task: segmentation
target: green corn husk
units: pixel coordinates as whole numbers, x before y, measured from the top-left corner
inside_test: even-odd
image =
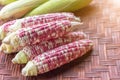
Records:
[[[18,0],[0,0],[0,5],[6,5],[16,1]]]
[[[36,8],[26,15],[27,16],[31,16],[36,15],[49,13],[58,12],[64,11],[65,12],[74,11],[82,8],[88,5],[92,0],[49,0],[49,1],[43,4]]]
[[[0,22],[8,22],[6,21],[17,19],[22,17],[35,8],[47,1],[49,0],[19,0],[17,1],[16,1],[7,5],[0,10]]]

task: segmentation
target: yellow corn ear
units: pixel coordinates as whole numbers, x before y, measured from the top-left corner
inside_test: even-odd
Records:
[[[26,13],[27,13],[41,4],[49,0],[26,0],[22,1],[24,0],[18,0],[20,1],[16,1],[12,3],[7,5],[1,9],[0,14],[0,21],[7,22],[7,21],[19,18],[23,17]]]
[[[35,9],[31,11],[31,12],[26,15],[27,16],[37,15],[42,14],[56,12],[66,11],[64,12],[68,11],[66,12],[70,11],[74,11],[82,8],[88,5],[92,0],[49,0],[49,1],[41,5]]]

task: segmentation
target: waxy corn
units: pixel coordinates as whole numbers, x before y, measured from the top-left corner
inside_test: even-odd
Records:
[[[22,71],[22,75],[27,76],[36,76],[36,75],[44,73],[57,68],[65,64],[70,62],[75,59],[83,55],[87,52],[92,49],[93,43],[92,41],[88,40],[80,40],[78,41],[77,41],[61,46],[54,49],[50,51],[44,53],[37,56],[31,61],[29,61],[25,67],[24,67]]]
[[[73,13],[68,13],[65,12],[61,13],[54,13],[41,15],[29,17],[24,18],[20,19],[14,20],[14,24],[13,23],[13,21],[7,22],[10,24],[11,24],[13,25],[7,25],[6,27],[6,22],[4,26],[3,24],[0,28],[0,40],[4,39],[8,33],[10,33],[22,28],[32,27],[38,25],[45,23],[46,23],[59,20],[65,20],[76,21],[80,21],[80,19],[76,17],[75,17]]]
[[[51,39],[61,37],[66,34],[73,30],[75,28],[81,25],[81,23],[79,22],[72,22],[68,20],[64,20],[60,21],[56,21],[48,23],[47,23],[40,25],[29,28],[23,28],[15,32],[14,32],[6,37],[2,42],[4,46],[1,46],[0,49],[2,51],[5,53],[11,53],[14,51],[18,50],[21,46],[22,47],[32,44],[36,44],[35,43]],[[8,52],[7,52],[8,48],[7,49],[6,45],[9,45],[10,48],[10,45],[12,50]]]
[[[86,34],[85,34],[82,32],[72,32],[70,33],[69,33],[66,35],[60,38],[52,39],[47,41],[41,42],[37,44],[24,47],[21,51],[19,51],[15,57],[16,58],[13,58],[12,62],[15,63],[22,64],[26,63],[30,60],[31,60],[36,56],[42,53],[50,50],[55,48],[66,44],[77,40],[84,39],[86,38]]]

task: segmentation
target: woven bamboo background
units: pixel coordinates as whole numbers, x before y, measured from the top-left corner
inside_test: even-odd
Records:
[[[72,62],[57,69],[36,77],[23,77],[20,73],[23,66],[24,68],[24,65],[15,65],[11,63],[11,59],[12,59],[14,55],[7,55],[1,54],[0,57],[0,80],[120,80],[120,25],[119,27],[120,23],[120,0],[94,0],[89,6],[85,8],[75,12],[76,15],[81,17],[81,18],[84,23],[84,25],[78,30],[84,31],[87,35],[88,33],[89,38],[94,41],[94,49],[86,55]]]

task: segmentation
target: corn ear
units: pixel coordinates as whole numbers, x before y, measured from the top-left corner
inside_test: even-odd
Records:
[[[44,53],[37,56],[31,61],[29,61],[27,65],[22,69],[22,75],[27,76],[35,76],[39,74],[42,74],[57,68],[74,60],[80,57],[85,54],[92,49],[93,45],[93,42],[90,40],[80,40],[78,41],[77,41],[64,45],[61,46],[46,52],[44,52]]]
[[[25,46],[22,50],[18,52],[16,56],[15,56],[12,61],[15,65],[17,63],[18,64],[22,64],[26,63],[30,60],[31,60],[38,55],[42,54],[42,53],[53,49],[60,46],[73,42],[78,40],[85,39],[86,38],[86,34],[85,34],[82,32],[71,32],[66,35],[60,38],[53,39],[46,41],[41,42],[33,45]]]
[[[26,15],[26,16],[30,16],[35,15],[47,13],[57,12],[66,11],[74,11],[82,8],[88,5],[92,0],[49,0],[49,1],[41,5]]]
[[[16,1],[12,3],[7,5],[1,9],[0,14],[0,21],[4,22],[8,22],[7,21],[19,18],[23,17],[26,13],[27,13],[41,4],[49,0],[26,0],[22,1],[24,0],[18,0],[20,1]]]
[[[12,33],[3,39],[5,40],[2,41],[2,45],[4,43],[6,45],[10,45],[12,49],[12,51],[6,52],[7,48],[6,50],[7,47],[6,46],[2,46],[1,45],[0,50],[6,53],[11,53],[21,48],[22,47],[26,46],[32,44],[30,43],[34,44],[38,42],[44,41],[56,38],[61,37],[66,34],[70,32],[76,28],[77,27],[81,25],[81,23],[79,22],[75,22],[67,20],[62,20],[64,21],[55,21],[47,23],[46,23],[39,25],[29,28],[24,28],[20,29],[15,32]]]
[[[28,17],[20,19],[18,19],[11,21],[8,22],[3,24],[0,28],[0,40],[2,40],[7,36],[13,32],[18,30],[19,29],[23,28],[32,27],[36,25],[40,25],[44,23],[53,22],[51,21],[65,20],[76,21],[80,21],[80,18],[76,17],[73,13],[69,13],[63,12],[61,13],[56,13],[46,14],[35,16]]]

